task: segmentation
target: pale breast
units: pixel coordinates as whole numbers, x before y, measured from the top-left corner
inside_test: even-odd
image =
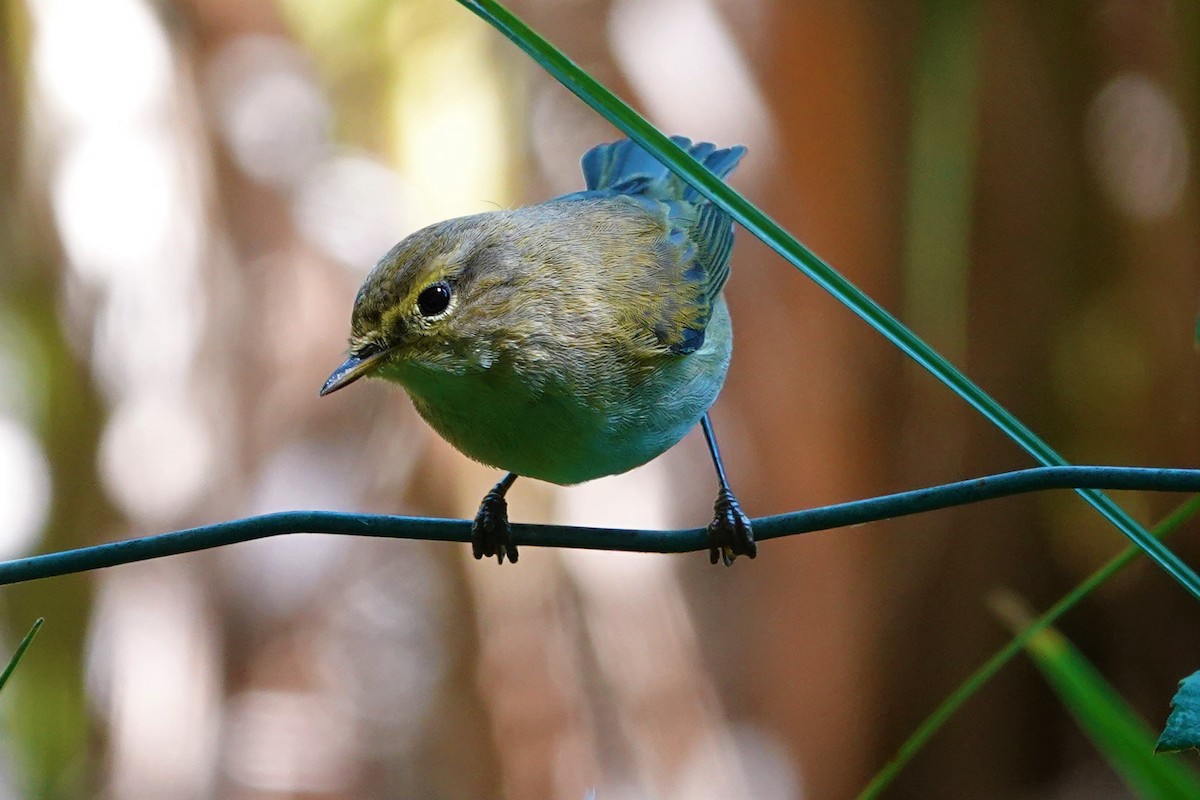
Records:
[[[667,359],[638,385],[618,393],[605,392],[616,383],[597,378],[596,382],[565,387],[551,376],[517,374],[502,363],[464,374],[426,373],[403,381],[419,413],[439,434],[467,456],[497,468],[559,484],[572,484],[631,470],[664,452],[696,425],[718,395],[727,370],[731,348],[731,329],[723,298],[714,309],[702,348],[691,354]]]

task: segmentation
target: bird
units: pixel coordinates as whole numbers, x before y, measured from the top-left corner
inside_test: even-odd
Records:
[[[628,471],[659,456],[700,424],[714,464],[718,487],[713,519],[706,530],[710,561],[731,565],[738,555],[757,556],[752,526],[731,489],[708,413],[725,381],[732,350],[731,319],[724,295],[734,235],[732,219],[633,141],[625,139],[592,147],[580,160],[586,188],[536,204],[445,220],[412,233],[387,252],[369,273],[354,299],[347,356],[318,392],[324,397],[368,375],[403,386],[420,416],[445,440],[471,459],[507,472],[482,501],[470,529],[473,556],[515,562],[520,558],[509,524],[506,494],[519,475],[566,486]],[[672,140],[722,180],[747,152],[741,144],[725,148],[675,135]]]

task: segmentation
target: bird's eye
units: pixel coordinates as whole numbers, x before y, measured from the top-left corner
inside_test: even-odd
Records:
[[[417,297],[417,307],[419,312],[423,317],[432,318],[444,312],[449,306],[452,294],[450,285],[445,281],[440,281],[425,288]]]

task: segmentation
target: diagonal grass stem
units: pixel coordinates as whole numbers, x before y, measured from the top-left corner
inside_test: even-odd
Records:
[[[1062,466],[1068,463],[1032,431],[916,335],[787,232],[781,226],[716,177],[651,124],[495,0],[458,0],[461,4],[496,28],[574,94],[732,216],[735,220],[850,309],[989,420],[1044,466]],[[1199,601],[1200,577],[1101,491],[1080,488],[1079,494]]]
[[[901,746],[894,757],[879,771],[859,795],[859,800],[868,800],[879,797],[901,771],[956,712],[1011,660],[1022,651],[1030,639],[1053,624],[1093,591],[1138,558],[1141,552],[1137,547],[1130,546],[1087,578],[1063,597],[980,666],[926,718]],[[1167,536],[1200,511],[1200,495],[1189,498],[1153,528],[1152,535],[1158,538]]]

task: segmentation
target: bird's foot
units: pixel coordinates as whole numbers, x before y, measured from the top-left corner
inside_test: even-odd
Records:
[[[710,556],[710,562],[715,565],[720,559],[726,566],[730,566],[738,555],[745,555],[752,559],[757,555],[757,547],[749,518],[743,513],[737,500],[727,487],[722,487],[714,505],[715,516],[707,528]]]
[[[513,563],[517,563],[519,557],[516,545],[511,540],[511,527],[508,520],[507,505],[504,495],[505,486],[497,485],[483,500],[472,524],[471,535],[472,552],[476,559],[495,556],[499,564],[503,564],[506,557]]]

